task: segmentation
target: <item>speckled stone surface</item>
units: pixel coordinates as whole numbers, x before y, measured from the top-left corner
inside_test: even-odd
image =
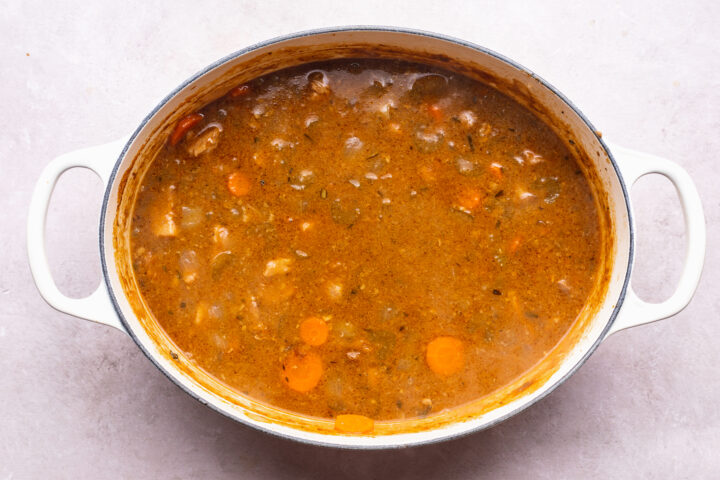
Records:
[[[216,478],[439,478],[673,478],[720,478],[720,350],[718,222],[720,197],[717,158],[720,151],[720,4],[712,1],[562,2],[548,1],[521,7],[516,1],[493,6],[488,2],[279,2],[275,1],[169,2],[163,7],[143,1],[77,3],[9,0],[0,13],[0,327],[0,480],[34,478]],[[682,165],[695,179],[707,212],[709,245],[704,276],[696,297],[685,311],[666,321],[622,332],[608,339],[575,375],[542,402],[495,428],[444,444],[386,452],[337,451],[297,444],[255,432],[203,407],[169,382],[121,332],[62,315],[45,304],[33,285],[25,255],[25,221],[31,189],[41,169],[54,157],[67,151],[110,141],[130,132],[159,99],[192,73],[228,53],[267,38],[303,29],[344,24],[393,24],[449,34],[489,47],[520,62],[551,82],[578,105],[607,138],[625,146],[666,156]],[[100,279],[96,231],[102,188],[91,172],[73,170],[61,179],[49,213],[47,243],[53,271],[64,292],[79,296],[89,293]],[[632,191],[637,213],[638,255],[633,282],[643,298],[659,301],[671,294],[682,264],[683,224],[676,196],[668,181],[655,176],[641,180]]]

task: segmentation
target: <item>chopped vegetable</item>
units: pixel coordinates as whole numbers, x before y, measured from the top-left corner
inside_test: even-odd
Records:
[[[178,144],[182,140],[189,130],[200,122],[204,118],[203,114],[197,113],[192,114],[188,115],[180,120],[171,134],[169,140],[171,145],[174,146]]]
[[[457,206],[461,207],[465,211],[471,212],[478,207],[482,199],[482,195],[478,190],[472,189],[467,189],[460,194],[456,200]]]
[[[536,199],[536,195],[532,193],[519,188],[516,191],[516,195],[519,201],[526,201]]]
[[[200,269],[200,265],[197,254],[194,250],[184,250],[179,257],[179,268],[183,281],[187,284],[194,282],[197,278]]]
[[[209,306],[207,302],[201,301],[196,305],[196,311],[194,319],[194,323],[197,325],[204,323],[209,318],[208,309]]]
[[[470,127],[474,125],[477,119],[476,115],[472,111],[466,110],[461,112],[458,116],[459,121],[466,127]]]
[[[320,356],[314,352],[310,352],[304,355],[293,352],[285,358],[282,367],[282,376],[283,380],[289,388],[298,392],[305,393],[313,389],[319,382],[323,374],[324,367]]]
[[[346,139],[344,146],[344,150],[347,155],[350,156],[357,154],[363,147],[364,143],[361,139],[356,136],[351,136]]]
[[[490,172],[494,175],[497,180],[502,180],[504,176],[503,171],[503,166],[497,163],[494,162],[490,164],[489,168]]]
[[[202,209],[198,207],[189,207],[183,206],[181,209],[182,218],[181,223],[182,228],[187,229],[193,228],[201,224],[205,220],[205,216]]]
[[[335,302],[339,302],[343,296],[343,285],[339,283],[331,281],[332,282],[327,282],[326,287],[326,291],[329,299]]]
[[[312,115],[308,115],[305,119],[304,124],[306,128],[309,127],[320,120],[319,116],[314,114],[310,114]]]
[[[335,430],[342,433],[354,433],[358,434],[365,433],[371,433],[374,429],[374,423],[373,419],[362,415],[352,414],[341,414],[336,417],[335,422]]]
[[[212,126],[202,131],[192,142],[187,149],[192,156],[197,157],[213,150],[217,147],[221,130],[218,126]]]
[[[311,88],[314,92],[313,96],[319,96],[329,94],[330,90],[329,86],[322,80],[313,80],[311,83]]]
[[[313,170],[309,169],[300,169],[292,173],[289,177],[289,182],[291,183],[291,187],[297,190],[301,190],[314,183],[316,179],[316,175]]]
[[[248,177],[241,172],[237,171],[229,175],[227,181],[227,185],[229,190],[232,195],[239,197],[245,196],[250,192],[251,188],[251,183]]]
[[[173,237],[177,235],[178,231],[176,223],[174,219],[174,214],[171,210],[163,215],[156,217],[153,223],[153,231],[157,236],[164,237]]]
[[[416,141],[415,144],[422,153],[431,153],[437,151],[439,147],[442,143],[445,137],[445,131],[442,127],[435,125],[433,127],[422,125],[416,129],[415,136]]]
[[[260,119],[264,116],[267,115],[267,109],[265,105],[263,104],[257,104],[252,108],[251,112],[255,119]]]
[[[464,365],[464,345],[461,340],[454,337],[446,336],[442,336],[436,338],[427,345],[426,360],[431,370],[436,373],[443,376],[450,376],[460,371]]]
[[[315,71],[308,74],[308,79],[311,91],[312,91],[311,98],[318,98],[326,95],[330,93],[330,88],[327,82],[327,79],[324,73],[319,71]]]
[[[379,106],[378,110],[382,115],[386,119],[390,118],[390,114],[392,109],[395,108],[395,103],[391,100],[389,101],[384,103]]]
[[[477,174],[476,165],[474,162],[461,158],[457,158],[455,164],[456,162],[456,168],[459,173],[464,176],[473,176]]]
[[[230,251],[222,251],[213,256],[211,260],[211,265],[213,278],[217,278],[232,262],[234,258],[234,254]]]
[[[226,227],[219,225],[213,225],[213,243],[224,247],[228,246],[229,235],[229,231]]]
[[[540,155],[537,154],[531,150],[527,149],[522,151],[521,155],[513,158],[521,165],[527,162],[531,165],[536,165],[543,162],[544,158]]]
[[[263,274],[265,277],[269,277],[289,272],[292,262],[292,258],[282,257],[267,261]]]
[[[316,317],[309,317],[300,324],[299,333],[302,340],[307,344],[313,346],[317,346],[321,345],[327,341],[329,330],[327,323],[323,319]]]

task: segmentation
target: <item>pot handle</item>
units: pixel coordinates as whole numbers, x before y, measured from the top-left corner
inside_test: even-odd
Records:
[[[128,139],[124,138],[114,142],[80,150],[59,156],[50,162],[43,170],[33,192],[29,209],[27,229],[27,245],[30,268],[37,287],[42,297],[54,308],[62,312],[81,318],[114,327],[125,332],[111,301],[105,282],[101,281],[97,289],[86,298],[71,298],[60,292],[51,275],[45,248],[45,236],[46,218],[49,202],[59,177],[67,170],[77,167],[89,169],[98,175],[106,188],[116,161]]]
[[[687,242],[684,267],[676,290],[667,300],[659,303],[649,303],[642,300],[637,296],[630,283],[620,312],[608,333],[610,335],[624,329],[668,318],[684,309],[690,301],[699,283],[704,262],[706,243],[706,232],[705,219],[699,194],[689,174],[677,164],[663,158],[629,149],[608,143],[624,180],[629,187],[641,177],[648,174],[661,174],[672,182],[678,194],[684,216],[687,235]]]

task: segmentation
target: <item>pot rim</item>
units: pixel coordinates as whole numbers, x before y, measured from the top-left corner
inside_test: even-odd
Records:
[[[614,157],[602,138],[597,138],[611,164],[620,185],[628,217],[629,247],[627,268],[619,296],[605,326],[594,342],[573,366],[561,377],[541,391],[535,398],[484,424],[472,426],[458,432],[443,433],[443,428],[420,431],[418,440],[388,442],[380,444],[371,444],[361,441],[367,437],[357,436],[358,444],[339,443],[332,440],[342,436],[321,434],[327,441],[314,440],[278,431],[264,425],[250,422],[217,406],[206,398],[196,394],[173,377],[141,343],[123,314],[111,282],[105,252],[105,236],[104,231],[110,195],[117,178],[117,172],[128,150],[145,126],[165,104],[192,83],[214,69],[247,53],[289,40],[322,34],[354,32],[388,32],[425,37],[457,44],[493,57],[529,75],[563,101],[582,121],[592,131],[597,131],[590,121],[573,103],[551,84],[524,66],[496,52],[471,42],[450,36],[422,30],[401,27],[364,25],[349,25],[306,30],[275,37],[233,52],[210,64],[181,83],[160,101],[143,119],[125,144],[111,172],[103,198],[99,228],[99,241],[102,275],[115,311],[126,331],[147,358],[174,384],[195,400],[228,418],[266,434],[307,444],[345,449],[375,450],[422,446],[460,438],[492,427],[519,413],[542,400],[575,373],[594,352],[607,335],[616,319],[625,300],[634,262],[635,234],[635,224],[627,187]],[[396,435],[386,435],[388,441]]]

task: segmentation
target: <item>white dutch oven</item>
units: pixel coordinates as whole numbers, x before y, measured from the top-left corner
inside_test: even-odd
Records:
[[[261,43],[220,60],[185,82],[156,106],[130,138],[60,156],[44,169],[31,200],[28,224],[28,248],[31,270],[40,293],[53,308],[78,317],[111,326],[129,334],[153,363],[187,393],[216,410],[247,425],[288,438],[316,444],[352,448],[382,448],[415,445],[452,438],[491,426],[521,411],[549,393],[581,365],[605,337],[620,330],[666,318],[682,310],[689,302],[700,279],[705,249],[705,224],[700,198],[687,172],[665,159],[605,144],[585,117],[554,88],[524,68],[496,53],[462,41],[423,32],[371,27],[355,27],[302,33]],[[128,281],[129,264],[126,250],[127,207],[132,203],[133,191],[146,167],[177,119],[226,93],[233,86],[270,71],[311,60],[372,55],[411,58],[460,70],[491,84],[517,99],[554,127],[585,159],[587,169],[594,174],[609,213],[606,228],[614,243],[608,255],[607,283],[576,339],[557,357],[555,366],[533,380],[495,395],[496,402],[459,416],[385,428],[377,428],[375,435],[357,436],[335,434],[327,422],[293,421],[258,411],[251,401],[228,398],[210,385],[213,381],[188,374],[188,364],[170,352],[146,321],[149,315],[138,309],[139,296]],[[97,290],[84,299],[68,298],[59,291],[50,274],[44,246],[47,207],[57,179],[65,171],[76,166],[93,170],[106,186],[99,228],[99,242],[104,278]],[[639,177],[653,172],[667,177],[675,186],[680,197],[687,233],[687,251],[680,281],[675,293],[663,303],[649,304],[639,299],[630,287],[634,247],[634,223],[628,189]]]

